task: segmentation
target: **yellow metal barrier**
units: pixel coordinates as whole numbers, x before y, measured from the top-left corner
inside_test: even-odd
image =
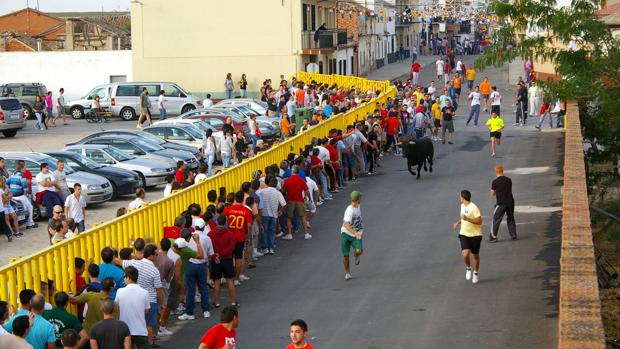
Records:
[[[163,227],[172,225],[176,216],[192,203],[207,204],[207,191],[224,187],[229,191],[236,191],[242,182],[250,180],[252,172],[258,169],[263,169],[272,164],[278,164],[292,152],[298,153],[316,137],[325,137],[331,129],[344,129],[355,121],[361,119],[374,112],[376,102],[384,103],[387,97],[395,97],[396,90],[389,82],[373,81],[355,77],[299,72],[298,79],[307,82],[314,80],[319,83],[336,84],[341,87],[350,88],[358,88],[364,92],[369,90],[382,92],[379,97],[344,114],[334,116],[313,127],[309,130],[287,140],[278,146],[259,154],[253,158],[214,176],[203,182],[178,192],[103,224],[95,225],[89,231],[46,248],[30,256],[13,260],[7,265],[0,269],[0,300],[6,300],[15,309],[18,305],[18,297],[20,290],[28,288],[33,289],[38,293],[49,285],[49,281],[54,281],[54,289],[49,289],[49,297],[56,291],[76,292],[74,258],[79,257],[86,259],[92,258],[95,263],[101,263],[100,250],[106,246],[121,248],[130,246],[130,240],[139,237],[157,242],[163,237]]]

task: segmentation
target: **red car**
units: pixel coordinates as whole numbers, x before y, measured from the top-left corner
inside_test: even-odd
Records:
[[[226,120],[227,116],[222,114],[201,114],[197,113],[197,114],[185,116],[184,119],[199,119],[207,123],[213,127],[218,131],[222,131],[224,125]],[[237,130],[242,130],[245,136],[249,136],[249,130],[246,120],[240,120],[233,117],[233,127]]]

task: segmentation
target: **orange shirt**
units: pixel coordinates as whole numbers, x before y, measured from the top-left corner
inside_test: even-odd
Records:
[[[480,89],[482,94],[485,95],[489,95],[491,92],[491,86],[490,82],[486,81],[482,81],[484,82],[480,83]]]
[[[289,122],[288,117],[286,114],[283,114],[282,119],[280,124],[281,126],[281,131],[284,136],[288,136],[290,132],[289,126]]]
[[[304,105],[305,95],[305,91],[301,88],[297,90],[295,94],[296,96],[296,103],[300,105]]]
[[[459,77],[455,77],[453,83],[453,87],[458,89],[461,88],[461,78]]]

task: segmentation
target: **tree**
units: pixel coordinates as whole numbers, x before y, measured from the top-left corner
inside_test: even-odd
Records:
[[[618,159],[620,152],[620,113],[618,109],[620,102],[620,67],[619,40],[613,36],[607,25],[597,18],[597,11],[605,5],[604,0],[573,0],[570,7],[558,7],[555,0],[515,0],[511,3],[497,1],[491,2],[491,9],[503,21],[494,35],[495,45],[490,46],[485,55],[477,60],[476,64],[481,70],[488,66],[499,66],[518,58],[532,58],[538,61],[551,62],[561,79],[540,81],[549,97],[564,100],[577,100],[584,139],[593,145],[586,153],[587,159],[594,164]],[[566,46],[570,42],[575,43],[577,48],[570,49]]]

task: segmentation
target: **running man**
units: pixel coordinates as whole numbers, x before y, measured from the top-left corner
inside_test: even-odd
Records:
[[[492,86],[492,91],[489,98],[490,98],[491,102],[491,113],[495,113],[499,115],[500,114],[501,102],[501,94],[497,91],[497,87],[496,86]]]
[[[462,190],[460,196],[461,207],[460,212],[460,219],[453,224],[454,230],[460,225],[459,239],[466,268],[466,280],[471,280],[475,285],[479,280],[478,274],[480,262],[479,252],[482,239],[481,224],[482,226],[482,218],[479,209],[471,200],[471,193],[467,190]],[[470,258],[473,254],[473,278],[472,275],[472,270]]]
[[[486,125],[490,131],[491,147],[492,152],[491,156],[495,158],[496,152],[496,145],[499,145],[501,142],[501,133],[505,126],[504,122],[501,118],[496,112],[491,112],[491,119],[487,120]]]
[[[308,331],[308,327],[305,321],[301,319],[297,319],[292,322],[290,326],[290,333],[291,343],[287,345],[285,349],[296,349],[300,348],[307,349],[315,349],[312,345],[306,341]]]
[[[345,280],[349,281],[352,277],[350,270],[349,254],[352,246],[354,250],[355,260],[355,265],[359,265],[361,255],[363,252],[362,240],[363,228],[362,217],[360,208],[362,193],[358,191],[353,191],[350,195],[351,203],[347,208],[344,214],[343,223],[341,230],[341,247],[343,255],[343,261],[345,272]]]
[[[490,100],[489,100],[491,92],[491,84],[488,79],[489,78],[485,76],[484,80],[479,85],[482,96],[484,103],[484,112],[488,111]]]
[[[493,222],[492,231],[488,241],[493,242],[497,242],[498,240],[497,236],[500,225],[503,219],[504,214],[507,214],[507,223],[509,234],[513,240],[517,240],[516,225],[514,215],[515,202],[512,192],[512,182],[510,178],[505,176],[503,167],[498,164],[495,168],[496,177],[493,181],[491,187],[491,195],[496,197],[496,203],[493,214]]]

